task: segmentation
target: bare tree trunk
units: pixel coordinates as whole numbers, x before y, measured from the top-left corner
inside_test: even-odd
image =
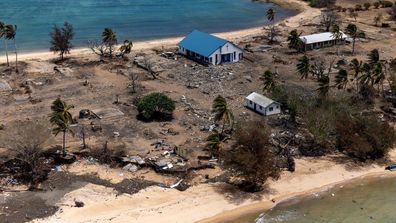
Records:
[[[352,51],[352,55],[354,55],[355,49],[355,40],[357,39],[353,38]]]
[[[4,40],[4,44],[5,46],[6,52],[7,66],[9,66],[8,50],[8,45],[6,40]]]
[[[63,148],[62,155],[65,156],[66,156],[66,149],[65,145],[66,135],[66,131],[64,131],[63,134]]]
[[[16,60],[16,71],[18,74],[18,56],[16,42],[15,37],[14,39],[14,45]]]

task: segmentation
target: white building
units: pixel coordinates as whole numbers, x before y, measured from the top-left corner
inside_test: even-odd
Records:
[[[274,101],[260,94],[254,92],[247,96],[246,99],[246,107],[247,107],[263,115],[272,115],[281,113],[280,103]]]
[[[224,39],[202,32],[195,30],[185,37],[182,41],[178,43],[180,53],[191,59],[199,62],[205,64],[209,64],[216,65],[224,63],[231,63],[240,61],[243,57],[243,50],[233,43]]]
[[[303,36],[300,36],[300,38],[304,44],[305,50],[311,50],[336,45],[336,39],[333,33],[329,32],[324,32],[326,33],[321,33]],[[348,36],[342,32],[342,36],[337,42],[337,44],[342,43],[344,43],[348,38]]]

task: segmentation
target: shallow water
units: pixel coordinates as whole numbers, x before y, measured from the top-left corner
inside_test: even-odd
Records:
[[[246,216],[231,222],[280,223],[318,223],[322,222],[331,223],[396,223],[396,212],[395,208],[396,202],[396,178],[388,178],[380,177],[350,183],[335,187],[325,191],[318,193],[311,194],[307,196],[297,198],[281,203],[272,209],[263,213],[258,219],[258,214]]]
[[[198,29],[208,32],[220,32],[260,26],[267,24],[265,13],[268,8],[273,7],[277,13],[276,19],[279,20],[295,14],[294,11],[283,9],[270,3],[255,3],[250,0],[0,0],[0,21],[18,25],[17,41],[19,48],[23,50],[42,49],[47,49],[49,45],[49,33],[54,24],[62,25],[65,20],[74,25],[76,33],[74,42],[76,46],[84,46],[88,40],[100,38],[101,31],[106,27],[110,27],[118,33],[120,42],[125,39],[140,40],[169,37],[187,34],[194,29]]]

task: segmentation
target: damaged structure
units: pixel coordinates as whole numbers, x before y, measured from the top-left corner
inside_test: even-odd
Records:
[[[193,60],[203,64],[208,64],[217,65],[225,63],[231,63],[240,61],[243,57],[243,50],[233,43],[227,40],[217,37],[213,35],[196,30],[195,30],[185,37],[182,41],[178,43],[179,49],[179,53]]]

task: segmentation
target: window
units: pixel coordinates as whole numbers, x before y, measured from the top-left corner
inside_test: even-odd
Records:
[[[279,106],[277,104],[276,108],[279,109]]]
[[[262,110],[264,108],[261,106],[259,106],[260,110]]]
[[[241,53],[239,53],[239,60],[241,60],[243,56],[243,54]]]
[[[273,111],[273,107],[269,107],[269,110],[270,112]]]
[[[251,101],[248,102],[251,104],[253,104],[253,102]]]
[[[210,63],[212,63],[212,57],[209,58]]]
[[[234,52],[234,60],[236,60],[236,52]]]

